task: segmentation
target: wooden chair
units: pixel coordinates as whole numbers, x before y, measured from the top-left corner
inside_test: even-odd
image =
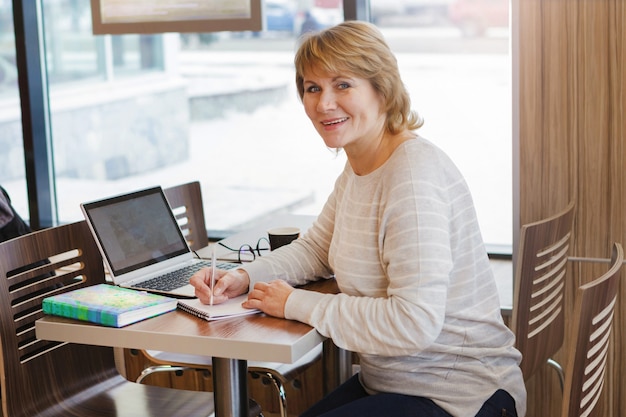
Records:
[[[600,396],[604,385],[610,336],[619,286],[621,268],[624,261],[624,255],[622,245],[615,243],[613,247],[610,269],[604,274],[593,281],[579,287],[577,291],[572,322],[575,326],[569,347],[568,361],[565,373],[565,381],[563,403],[561,417],[568,417],[588,416],[592,414]]]
[[[177,221],[191,249],[195,251],[207,246],[209,241],[205,221],[200,183],[196,181],[164,189],[164,192]]]
[[[526,381],[546,362],[557,370],[562,388],[563,385],[563,369],[552,357],[563,346],[564,330],[564,311],[563,307],[566,271],[574,218],[574,203],[570,203],[565,210],[549,218],[521,226],[520,237],[514,282],[514,293],[512,327],[516,337],[516,346],[523,356],[520,366]]]
[[[213,413],[212,393],[186,391],[160,387],[148,386],[130,382],[119,374],[115,366],[113,350],[109,348],[38,340],[35,335],[35,321],[43,316],[41,306],[43,298],[78,288],[105,282],[103,262],[87,225],[84,221],[31,233],[0,244],[0,341],[1,357],[0,376],[2,411],[4,417],[63,416],[73,417],[207,416]]]
[[[196,181],[164,189],[165,194],[192,250],[197,250],[209,244],[205,223],[200,184]],[[252,361],[248,362],[248,369],[250,377],[254,379],[261,379],[264,385],[271,387],[275,395],[275,402],[281,417],[287,417],[287,397],[285,388],[288,383],[298,383],[296,378],[320,359],[322,355],[322,345],[293,364],[268,363]],[[212,371],[211,358],[148,350],[126,350],[124,354],[125,361],[148,364],[136,378],[136,382],[144,382],[151,374],[162,373],[193,371]],[[271,404],[261,404],[264,410],[272,409]]]

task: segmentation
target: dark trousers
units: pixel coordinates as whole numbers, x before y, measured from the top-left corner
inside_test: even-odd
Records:
[[[319,402],[303,413],[300,417],[453,417],[429,399],[421,397],[390,393],[382,393],[374,395],[368,395],[358,380],[358,375],[355,375]],[[481,409],[475,417],[517,417],[514,399],[505,390],[498,390],[484,403]]]

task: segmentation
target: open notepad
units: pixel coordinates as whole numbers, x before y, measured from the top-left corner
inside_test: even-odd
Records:
[[[184,311],[206,320],[216,320],[258,313],[261,311],[257,309],[250,309],[244,308],[241,304],[247,299],[247,294],[245,294],[231,299],[223,303],[211,305],[204,304],[198,299],[178,299],[178,308]]]

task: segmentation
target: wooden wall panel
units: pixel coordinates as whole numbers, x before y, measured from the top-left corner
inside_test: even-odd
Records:
[[[577,205],[573,251],[575,256],[606,258],[614,241],[626,244],[626,138],[626,6],[623,0],[519,0],[519,96],[520,144],[520,224],[527,223],[555,213],[573,199]],[[626,408],[626,283],[620,290],[611,354],[604,397],[598,414],[607,417],[620,417]],[[554,372],[547,367],[527,383],[529,395],[528,416],[559,415],[561,398]],[[606,271],[606,264],[575,263],[570,267],[572,279],[567,289],[566,314],[571,312],[575,287]],[[556,358],[563,364],[567,354],[563,348]],[[566,322],[566,328],[571,328],[572,323]]]
[[[520,214],[524,223],[529,219],[538,219],[561,210],[572,198],[572,189],[569,183],[573,160],[573,147],[570,141],[573,124],[569,115],[573,113],[570,87],[571,78],[564,75],[559,69],[567,65],[569,57],[568,51],[572,40],[567,30],[567,25],[552,25],[551,21],[563,18],[563,11],[556,7],[554,1],[543,4],[539,0],[521,1],[520,8],[524,20],[519,22],[523,27],[523,37],[520,42],[520,91],[524,98],[520,102],[520,177],[524,179],[520,182],[521,208]],[[547,192],[538,193],[539,189]]]
[[[626,51],[626,5],[624,1],[613,1],[608,14],[610,33],[614,34],[609,39],[609,49],[607,53],[609,62],[609,91],[611,107],[609,122],[610,147],[610,170],[609,191],[611,195],[609,204],[610,222],[607,227],[609,231],[609,242],[618,241],[626,246]],[[622,275],[622,284],[619,295],[620,299],[613,340],[614,346],[614,361],[609,385],[613,387],[607,402],[613,416],[623,415],[626,405],[626,266]]]
[[[519,19],[520,31],[519,49],[520,121],[520,224],[528,223],[548,216],[561,210],[574,197],[568,176],[576,170],[572,166],[575,160],[575,142],[570,141],[573,132],[571,94],[572,74],[564,74],[562,70],[572,58],[569,52],[572,39],[568,37],[570,27],[566,24],[553,25],[549,23],[560,17],[563,22],[563,12],[558,3],[535,0],[518,0],[520,13]],[[547,367],[527,382],[528,398],[528,416],[558,415],[560,411],[560,391],[556,372]],[[561,354],[554,358],[562,363]]]

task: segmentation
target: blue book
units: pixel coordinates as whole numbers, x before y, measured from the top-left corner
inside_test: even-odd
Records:
[[[45,298],[42,303],[43,313],[92,322],[113,327],[121,327],[174,310],[177,306],[177,299],[164,296],[107,284],[100,284],[93,286],[85,287],[57,295]]]

